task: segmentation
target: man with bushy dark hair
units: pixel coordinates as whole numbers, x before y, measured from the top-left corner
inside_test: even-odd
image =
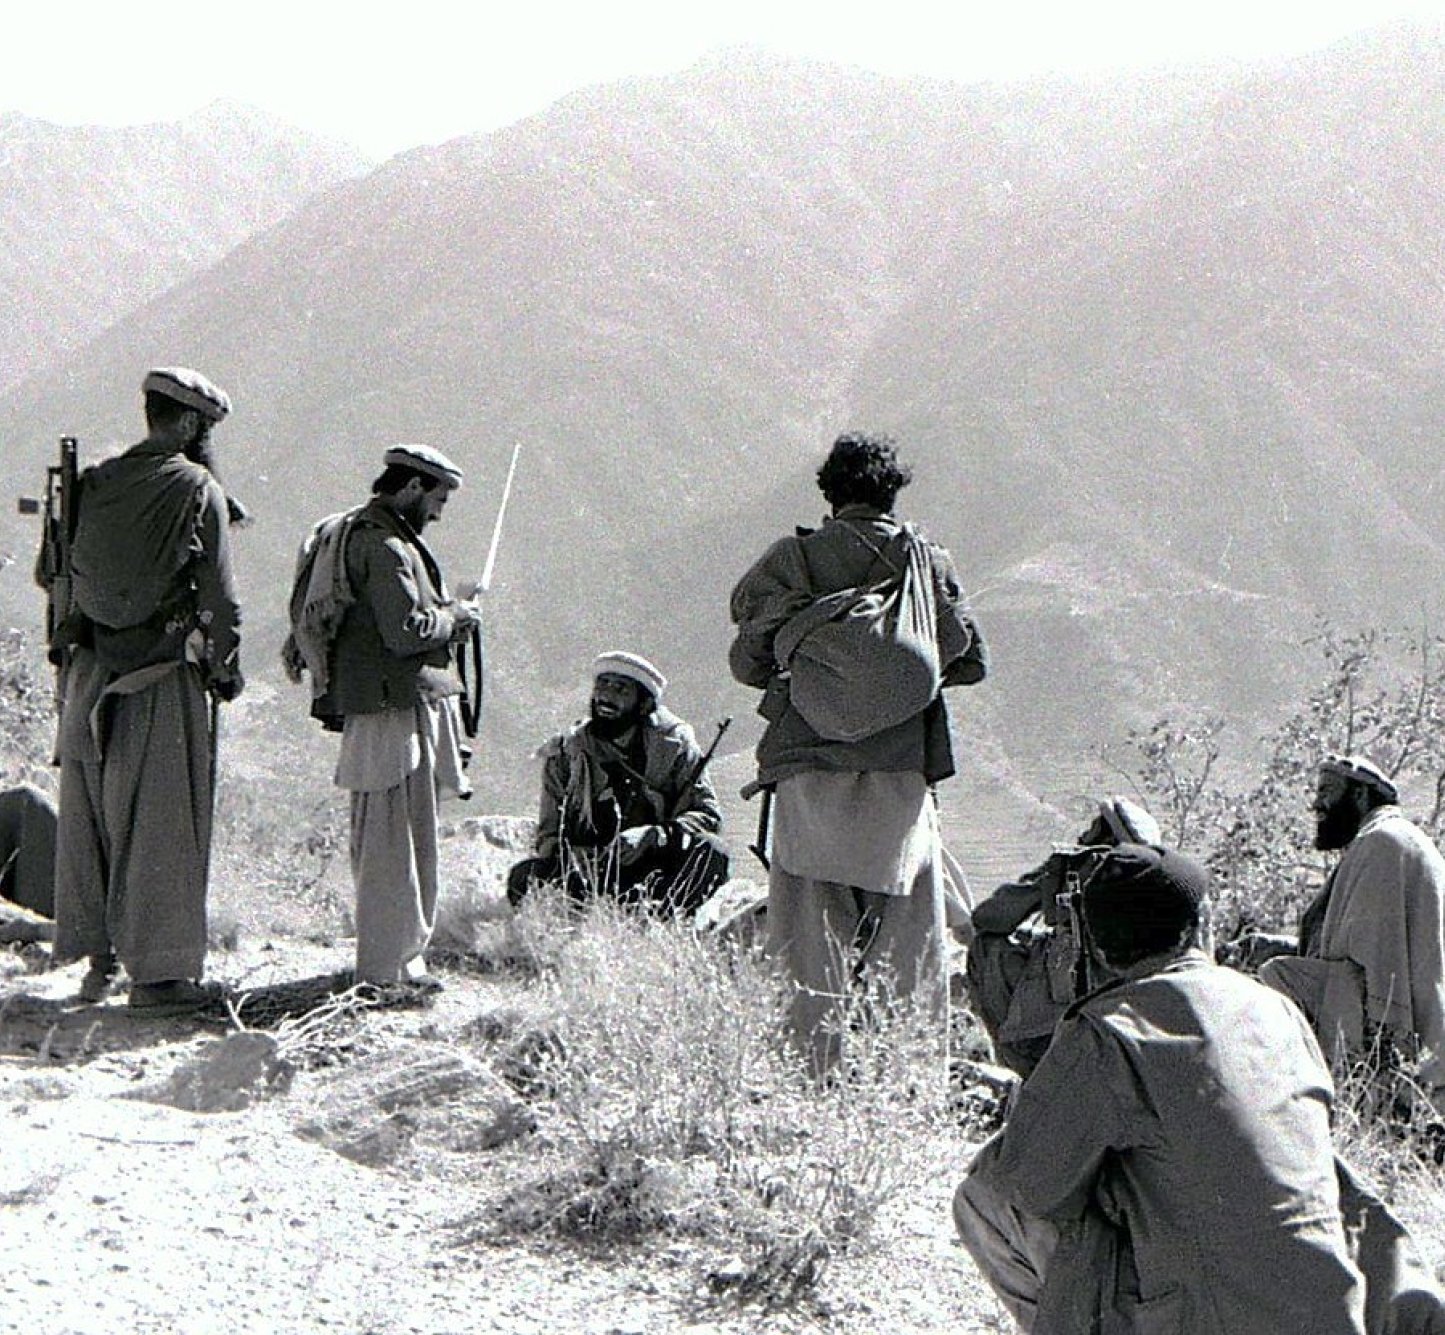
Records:
[[[1127,844],[1109,852],[1083,890],[1083,917],[1092,958],[1106,982],[1069,1010],[1039,1065],[1017,1089],[1004,1128],[978,1155],[954,1198],[954,1216],[961,1238],[1023,1330],[1045,1335],[1101,1331],[1187,1331],[1203,1335],[1278,1335],[1283,1331],[1360,1335],[1365,1331],[1365,1285],[1347,1250],[1330,1130],[1331,1078],[1310,1028],[1293,1004],[1250,978],[1214,964],[1200,948],[1209,881],[1205,870],[1178,852]]]
[[[857,504],[867,505],[883,513],[892,513],[898,492],[912,481],[912,470],[898,459],[894,442],[888,437],[849,433],[838,437],[831,451],[817,472],[818,487],[835,512],[846,506]]]
[[[821,526],[776,541],[742,578],[731,595],[731,614],[737,629],[729,660],[735,678],[765,692],[759,710],[769,723],[758,747],[758,788],[772,793],[773,820],[768,911],[770,952],[786,966],[794,985],[790,1019],[795,1041],[816,1076],[827,1075],[839,1058],[850,996],[858,981],[934,1010],[942,1028],[948,1004],[944,965],[944,888],[933,786],[956,772],[942,688],[979,682],[987,672],[987,652],[967,607],[950,554],[892,515],[897,494],[912,478],[890,437],[851,433],[838,436],[816,479],[832,510]],[[870,624],[883,633],[824,657],[815,642],[860,613],[879,614]],[[885,658],[870,656],[870,644],[901,651]],[[800,669],[811,662],[821,669],[804,678]]]

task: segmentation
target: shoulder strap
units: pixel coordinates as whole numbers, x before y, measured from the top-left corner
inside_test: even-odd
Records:
[[[865,531],[846,520],[841,520],[848,532],[873,553],[874,562],[860,583],[867,583],[874,567],[880,564],[885,565],[890,573],[887,579],[902,573],[902,565],[896,562],[890,554],[901,549],[904,557],[903,564],[907,563],[907,553],[916,535],[909,525],[900,524],[898,531],[881,547]]]

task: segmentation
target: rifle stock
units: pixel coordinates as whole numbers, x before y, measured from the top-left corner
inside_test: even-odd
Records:
[[[78,512],[78,442],[74,436],[61,436],[58,462],[47,468],[41,540],[35,567],[35,581],[47,594],[45,633],[49,661],[59,669],[64,665],[64,643],[59,631],[72,611],[71,554]],[[22,497],[18,506],[22,514],[42,513],[42,502]]]

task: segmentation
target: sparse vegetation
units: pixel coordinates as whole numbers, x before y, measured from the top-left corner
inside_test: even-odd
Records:
[[[1218,893],[1213,909],[1217,939],[1224,941],[1250,929],[1294,932],[1302,910],[1323,884],[1327,861],[1313,850],[1312,800],[1320,761],[1327,753],[1364,752],[1394,778],[1410,815],[1438,842],[1445,819],[1445,639],[1369,629],[1346,635],[1325,624],[1311,642],[1323,661],[1320,680],[1297,711],[1266,738],[1260,775],[1253,782],[1229,787],[1218,778],[1228,729],[1217,716],[1186,723],[1164,719],[1132,739],[1140,761],[1137,783],[1171,838],[1204,860],[1214,873]],[[1427,1103],[1414,1087],[1415,1068],[1393,1049],[1382,1051],[1377,1043],[1354,1070],[1341,1073],[1342,1131],[1347,1142],[1360,1148],[1379,1176],[1395,1182],[1401,1167],[1445,1157],[1438,1120],[1421,1112]]]
[[[1323,882],[1324,860],[1313,852],[1312,799],[1319,761],[1329,752],[1365,752],[1394,777],[1411,816],[1438,841],[1445,818],[1445,639],[1370,629],[1346,635],[1323,624],[1309,643],[1322,659],[1321,677],[1299,708],[1259,744],[1248,738],[1230,738],[1227,722],[1217,716],[1162,720],[1131,736],[1137,787],[1172,842],[1204,860],[1215,874],[1218,894],[1214,910],[1217,931],[1229,937],[1248,925],[1270,930],[1293,930],[1301,910]],[[1234,752],[1232,766],[1223,765],[1227,750]]]
[[[475,1239],[544,1232],[586,1241],[632,1241],[657,1234],[682,1234],[725,1249],[711,1270],[715,1290],[772,1301],[795,1297],[815,1284],[825,1265],[865,1238],[878,1211],[910,1178],[919,1144],[947,1132],[943,1072],[937,1040],[904,1014],[878,1017],[854,1031],[848,1075],[824,1090],[809,1082],[780,1034],[781,984],[759,956],[694,933],[683,924],[625,913],[606,903],[569,915],[558,892],[544,889],[529,899],[513,933],[498,940],[497,962],[534,979],[528,1010],[510,1012],[475,1035],[510,1085],[534,1099],[539,1129],[493,1213],[472,1223]]]
[[[442,1028],[358,991],[339,974],[237,986],[236,1027],[270,1029],[281,1054],[313,1083],[319,1141],[380,1171],[403,1167],[411,1179],[467,1183],[466,1203],[448,1221],[459,1256],[521,1243],[536,1254],[680,1255],[705,1303],[807,1308],[824,1300],[845,1259],[866,1271],[868,1254],[920,1186],[962,1174],[966,1147],[999,1124],[1001,1093],[962,1063],[950,1090],[934,1034],[878,1000],[852,1017],[847,1074],[824,1089],[812,1085],[782,1039],[783,985],[753,948],[602,904],[578,912],[555,887],[539,887],[517,915],[505,908],[501,871],[514,850],[472,821],[443,839],[443,893],[434,960],[455,979],[447,990],[488,999]],[[1321,749],[1369,748],[1402,777],[1424,824],[1439,829],[1445,737],[1435,737],[1445,692],[1439,647],[1374,635],[1321,634],[1322,684],[1263,746],[1263,779],[1238,783],[1239,764],[1225,764],[1230,729],[1221,718],[1165,721],[1137,737],[1139,787],[1171,838],[1210,860],[1225,887],[1225,918],[1288,926],[1310,884],[1309,794]],[[335,794],[312,806],[272,803],[266,775],[228,773],[223,784],[217,875],[225,891],[214,922],[218,970],[255,968],[257,933],[334,934],[346,929],[345,808]],[[1379,1075],[1341,1083],[1339,1143],[1413,1228],[1430,1265],[1441,1263],[1436,1144],[1422,1126],[1383,1108]],[[51,726],[48,692],[17,641],[17,657],[0,661],[0,685],[20,683],[0,711],[0,761],[45,753]],[[414,1101],[370,1110],[331,1093],[346,1076],[366,1092],[381,1072],[414,1083]],[[972,1017],[956,1007],[953,1057],[987,1056]],[[91,1043],[60,1032],[41,1049],[48,1060],[90,1060]],[[1008,1328],[979,1291],[976,1329]],[[946,1208],[929,1217],[947,1235]]]
[[[40,647],[23,632],[14,628],[0,631],[0,786],[29,781],[48,788],[54,787],[49,762],[53,743],[54,721],[54,685]]]

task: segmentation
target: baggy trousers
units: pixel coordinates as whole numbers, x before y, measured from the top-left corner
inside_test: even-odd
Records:
[[[80,719],[64,730],[71,741],[62,751],[56,859],[56,962],[115,954],[135,984],[201,977],[207,945],[206,893],[211,829],[211,764],[207,695],[196,670],[179,664],[137,690],[104,694],[97,707],[98,743]],[[81,693],[66,704],[89,712],[90,698]]]
[[[852,1010],[860,996],[884,1003],[903,999],[925,1008],[939,1023],[941,1040],[946,1033],[948,1000],[944,955],[944,891],[939,860],[936,855],[922,864],[907,895],[891,895],[793,875],[774,864],[771,869],[768,908],[769,954],[785,965],[795,986],[788,1014],[793,1040],[816,1077],[825,1077],[838,1061]]]
[[[401,784],[387,789],[352,792],[350,854],[356,901],[356,981],[383,983],[399,981],[422,967],[422,956],[435,927],[438,892],[438,857],[436,769],[433,748],[423,743],[420,762]]]

